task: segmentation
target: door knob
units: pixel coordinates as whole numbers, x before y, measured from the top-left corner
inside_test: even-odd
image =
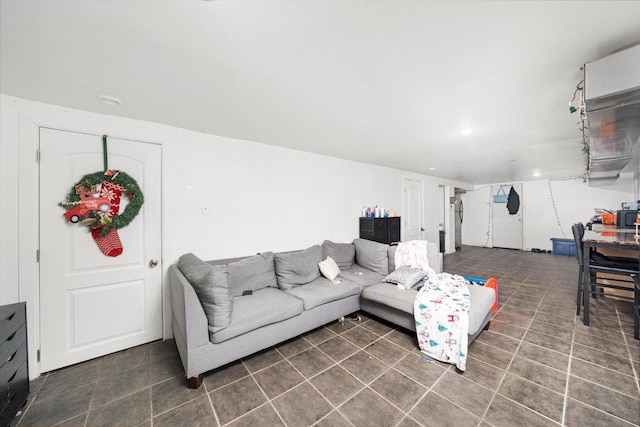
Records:
[[[149,267],[152,268],[156,267],[158,265],[158,261],[155,259],[151,259],[149,262]]]

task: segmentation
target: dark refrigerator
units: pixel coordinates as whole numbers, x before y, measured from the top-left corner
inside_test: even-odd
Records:
[[[454,220],[455,242],[455,249],[457,250],[461,247],[462,243],[462,231],[463,213],[464,209],[463,204],[461,197],[461,194],[457,193],[459,194],[455,194],[454,213]]]

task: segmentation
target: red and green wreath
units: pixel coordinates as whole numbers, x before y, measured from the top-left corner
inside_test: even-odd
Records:
[[[87,226],[98,246],[105,255],[114,257],[119,255],[124,251],[117,230],[126,227],[138,214],[144,202],[143,194],[135,179],[122,171],[108,170],[104,172],[97,172],[85,175],[71,188],[64,202],[59,205],[68,210],[64,215],[69,222]],[[123,194],[129,201],[123,212],[120,213],[120,203]]]

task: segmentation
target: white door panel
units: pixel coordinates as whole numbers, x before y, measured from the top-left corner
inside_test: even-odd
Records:
[[[58,205],[83,175],[103,170],[102,137],[98,136],[41,128],[40,133],[40,267],[41,371],[48,371],[161,338],[162,334],[162,305],[161,264],[154,268],[149,267],[149,259],[161,260],[161,149],[160,145],[112,138],[108,139],[108,168],[125,172],[135,179],[142,190],[145,200],[141,210],[128,226],[117,230],[124,250],[118,257],[105,256],[100,250],[85,226],[67,222],[63,216],[65,210]],[[128,199],[123,193],[120,213],[125,209]]]
[[[513,187],[520,197],[520,207],[517,213],[513,215],[509,214],[506,203],[492,203],[492,246],[495,247],[515,249],[523,249],[522,198],[522,183],[513,184]],[[494,196],[498,191],[500,186],[492,186],[491,191]],[[512,185],[503,185],[506,194],[509,194]]]
[[[423,185],[421,181],[404,178],[403,182],[403,194],[404,202],[402,218],[404,226],[404,230],[402,238],[403,241],[418,240],[424,240],[423,191]]]

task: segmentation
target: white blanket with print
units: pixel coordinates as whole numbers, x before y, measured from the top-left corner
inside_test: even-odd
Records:
[[[466,370],[466,364],[468,345],[469,313],[470,298],[467,283],[463,277],[446,273],[442,273],[430,277],[419,291],[414,302],[414,313],[417,337],[421,351],[433,359],[453,364],[461,371]]]

